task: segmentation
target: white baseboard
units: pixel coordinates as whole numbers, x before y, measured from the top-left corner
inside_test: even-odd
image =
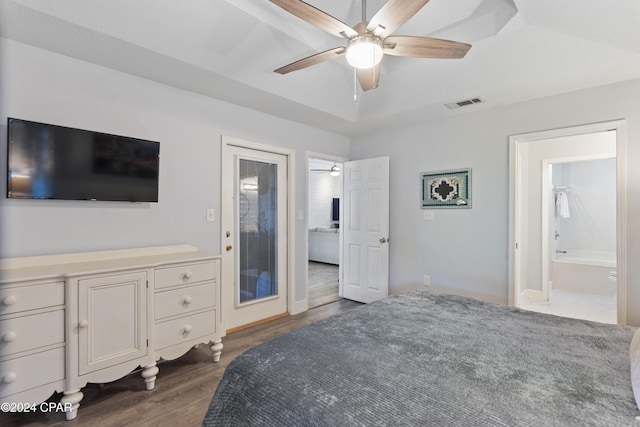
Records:
[[[427,288],[425,288],[435,292],[439,292],[451,294],[471,298],[482,301],[502,305],[508,305],[508,302],[506,298],[502,298],[482,293],[461,289],[439,286],[432,286]]]
[[[416,285],[418,286],[410,285],[405,285],[405,286],[390,288],[389,291],[389,295],[397,295],[402,293],[414,291],[419,290],[423,290],[430,289],[427,287],[422,286],[424,285]]]

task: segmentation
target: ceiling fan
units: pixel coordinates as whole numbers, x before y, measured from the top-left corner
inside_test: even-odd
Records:
[[[328,169],[310,169],[310,171],[321,172],[328,172],[330,175],[335,176],[339,176],[340,172],[340,168],[334,163],[332,167]]]
[[[285,74],[327,61],[336,59],[344,54],[349,64],[355,68],[361,87],[365,91],[377,88],[379,84],[381,61],[384,55],[421,58],[458,59],[465,56],[471,45],[465,43],[426,37],[404,36],[393,36],[392,33],[417,13],[430,0],[389,0],[373,17],[370,22],[366,22],[366,0],[363,0],[363,22],[352,27],[316,8],[300,0],[269,0],[281,8],[330,34],[348,39],[347,47],[337,47],[299,60],[275,70],[276,73]]]

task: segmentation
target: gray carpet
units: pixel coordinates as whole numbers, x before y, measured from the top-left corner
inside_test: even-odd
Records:
[[[203,425],[304,426],[340,426],[344,425],[389,426],[640,426],[630,381],[629,344],[635,329],[553,316],[484,303],[462,297],[419,291],[385,299],[286,334],[247,351],[230,364],[212,400]]]

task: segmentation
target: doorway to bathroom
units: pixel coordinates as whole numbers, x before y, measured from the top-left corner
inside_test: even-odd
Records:
[[[624,246],[625,219],[620,213],[625,202],[624,191],[626,184],[624,170],[624,121],[618,121],[511,137],[510,236],[512,247],[510,254],[510,304],[525,309],[564,316],[610,323],[626,324],[625,253],[619,249]]]

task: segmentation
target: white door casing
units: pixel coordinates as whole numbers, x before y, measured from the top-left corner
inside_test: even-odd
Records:
[[[343,243],[343,298],[368,303],[388,296],[389,290],[389,157],[376,158],[354,161],[344,163],[343,193],[344,201],[344,214],[342,223]]]

